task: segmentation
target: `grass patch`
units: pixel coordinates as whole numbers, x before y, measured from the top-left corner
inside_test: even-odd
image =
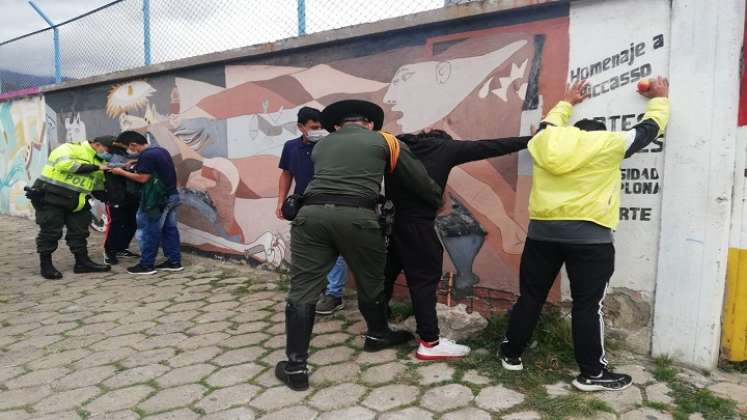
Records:
[[[666,382],[672,391],[670,395],[674,400],[674,409],[663,404],[665,410],[672,412],[673,416],[676,420],[687,420],[691,414],[701,413],[706,420],[735,419],[740,417],[736,410],[736,402],[719,397],[707,389],[699,388],[676,377],[679,370],[672,366],[672,361],[664,357],[656,358],[656,365],[654,371],[655,378],[659,381]],[[657,403],[648,402],[648,406],[652,406]],[[653,407],[658,409],[663,408]]]
[[[495,354],[498,350],[498,344],[503,338],[507,324],[507,315],[493,316],[489,321],[488,327],[479,335],[465,343],[474,349],[483,348],[489,351],[481,354],[474,352],[467,358],[453,362],[456,366],[465,370],[474,369],[500,383],[522,392],[536,392],[542,385],[549,384],[568,379],[576,368],[571,336],[570,326],[558,312],[548,312],[542,316],[534,334],[535,340],[523,355],[524,371],[520,372],[512,372],[504,370]]]
[[[489,321],[488,327],[481,333],[465,343],[475,349],[486,349],[487,352],[474,352],[464,359],[451,362],[458,372],[464,372],[473,369],[496,382],[527,395],[522,407],[539,412],[546,419],[561,419],[571,417],[592,417],[596,412],[603,411],[612,412],[611,408],[605,403],[588,395],[576,393],[557,397],[547,395],[544,385],[553,384],[561,381],[568,382],[577,369],[573,350],[570,324],[558,311],[548,311],[542,315],[533,336],[533,341],[523,356],[524,370],[520,372],[507,371],[503,369],[496,353],[505,333],[508,319],[505,315],[494,316]]]
[[[655,409],[656,410],[663,412],[668,412],[672,411],[672,409],[668,404],[660,403],[662,402],[648,401],[643,402],[643,406]]]
[[[529,395],[525,403],[527,407],[542,413],[544,418],[553,419],[563,419],[571,417],[587,418],[591,418],[598,412],[614,412],[605,402],[589,396],[580,394],[571,394],[552,398],[542,392]]]
[[[231,290],[230,294],[234,296],[244,296],[250,294],[251,292],[248,288],[248,286],[243,285],[239,287]]]
[[[658,357],[655,361],[655,368],[653,372],[655,379],[660,382],[671,382],[675,380],[677,373],[677,369],[672,366],[672,361],[667,357]]]
[[[691,414],[700,412],[706,420],[727,419],[733,419],[738,418],[735,402],[718,397],[708,390],[695,387],[691,384],[685,383],[677,380],[669,384],[672,391],[672,395],[675,400],[676,408],[673,414],[675,419],[688,419]]]
[[[411,302],[392,302],[390,305],[391,312],[392,322],[397,323],[402,322],[414,314],[413,309]]]
[[[747,374],[747,361],[739,362],[735,362],[723,361],[719,367],[723,370],[729,372],[735,372],[740,373]]]

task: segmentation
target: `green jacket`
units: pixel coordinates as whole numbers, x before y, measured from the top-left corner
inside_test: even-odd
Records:
[[[97,168],[103,161],[96,156],[96,152],[89,143],[84,141],[80,143],[67,143],[58,147],[51,152],[47,163],[38,179],[58,187],[78,193],[78,205],[74,211],[82,210],[86,203],[86,197],[94,191],[104,190],[104,174]]]
[[[313,149],[314,175],[305,192],[304,196],[312,196],[320,194],[328,194],[352,196],[367,199],[377,199],[380,193],[383,178],[387,170],[390,157],[388,146],[380,132],[371,131],[357,125],[348,125],[322,139]],[[400,143],[400,154],[393,176],[401,180],[411,194],[420,198],[425,204],[438,209],[442,204],[442,190],[428,175],[425,169],[405,144]]]

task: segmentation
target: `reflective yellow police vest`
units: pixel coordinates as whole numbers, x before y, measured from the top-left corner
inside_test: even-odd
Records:
[[[73,211],[80,211],[86,205],[86,198],[92,191],[103,189],[104,176],[101,171],[84,174],[74,173],[83,165],[99,165],[103,162],[96,156],[96,152],[89,143],[84,141],[80,143],[67,143],[58,147],[51,152],[47,163],[43,169],[39,179],[51,184],[64,188],[79,192],[78,207]]]

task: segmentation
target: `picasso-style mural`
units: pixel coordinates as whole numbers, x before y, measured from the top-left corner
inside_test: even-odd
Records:
[[[0,213],[28,217],[34,214],[30,204],[25,198],[24,187],[31,184],[41,170],[48,157],[47,130],[50,124],[57,124],[54,116],[48,118],[48,113],[42,97],[35,97],[27,99],[0,103]]]
[[[179,211],[179,224],[184,244],[207,253],[244,258],[252,262],[277,266],[289,258],[289,225],[273,216],[277,198],[278,160],[284,142],[298,136],[295,117],[300,106],[322,107],[344,98],[361,98],[379,103],[386,110],[385,130],[395,133],[412,132],[438,127],[465,141],[528,134],[539,121],[546,105],[558,100],[563,90],[568,68],[568,6],[550,6],[540,13],[510,12],[477,22],[451,24],[378,38],[349,41],[343,45],[323,46],[263,59],[192,69],[172,74],[45,94],[47,104],[56,115],[56,139],[69,142],[130,129],[146,133],[152,142],[169,150],[177,165],[178,181],[184,204]],[[528,177],[519,175],[516,155],[463,165],[452,172],[447,194],[450,205],[438,223],[449,256],[455,258],[460,272],[466,271],[484,287],[515,291],[516,272],[527,226]],[[452,224],[455,219],[472,226],[463,236]],[[450,260],[444,270],[455,270]]]

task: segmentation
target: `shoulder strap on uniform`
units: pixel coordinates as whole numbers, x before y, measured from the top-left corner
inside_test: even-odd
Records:
[[[395,170],[400,152],[400,145],[398,139],[393,135],[384,131],[380,131],[386,142],[390,153],[389,168],[389,172],[391,173]]]

